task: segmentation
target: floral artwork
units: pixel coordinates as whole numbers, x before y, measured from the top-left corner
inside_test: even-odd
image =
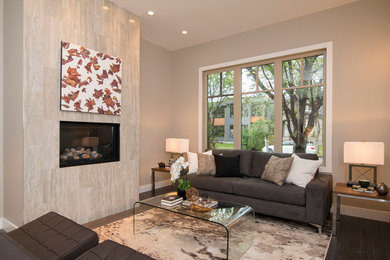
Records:
[[[62,42],[61,73],[61,110],[67,111],[88,112],[94,113],[120,115],[121,111],[121,59],[99,52],[68,42]]]

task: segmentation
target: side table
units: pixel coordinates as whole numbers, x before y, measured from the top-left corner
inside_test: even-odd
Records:
[[[365,193],[361,192],[353,191],[351,187],[347,187],[347,183],[336,183],[335,187],[333,191],[337,205],[336,206],[336,211],[334,215],[333,213],[333,223],[332,227],[333,231],[333,235],[336,236],[337,232],[337,226],[339,225],[340,219],[340,201],[341,197],[345,197],[375,201],[381,202],[390,203],[390,193],[385,196],[383,196],[379,195],[376,191],[373,193]]]
[[[166,167],[162,168],[158,167],[153,167],[152,169],[151,167],[152,175],[152,196],[155,196],[155,172],[161,172],[170,173],[170,168]]]

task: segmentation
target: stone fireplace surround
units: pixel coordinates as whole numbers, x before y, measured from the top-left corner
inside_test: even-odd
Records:
[[[13,23],[13,34],[5,32],[8,40],[14,44],[4,51],[12,50],[13,68],[18,68],[16,77],[22,79],[4,92],[5,106],[4,113],[15,116],[5,130],[5,148],[11,147],[13,151],[4,157],[5,193],[4,217],[10,222],[19,226],[49,211],[56,211],[79,223],[84,223],[131,208],[138,199],[139,166],[139,74],[140,36],[139,18],[128,11],[117,6],[106,0],[86,0],[80,1],[58,0],[41,0],[37,1],[25,0],[6,3],[18,14],[5,17],[5,25]],[[60,111],[60,65],[61,41],[68,41],[121,58],[123,64],[122,73],[122,114],[118,116]],[[63,168],[59,168],[59,135],[60,121],[95,122],[120,124],[120,161]],[[11,82],[12,70],[7,70],[4,82]],[[108,10],[102,9],[103,4],[107,6]],[[128,23],[131,18],[136,23]],[[20,115],[14,112],[21,111]]]

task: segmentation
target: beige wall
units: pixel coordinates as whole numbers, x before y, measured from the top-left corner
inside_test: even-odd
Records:
[[[3,71],[4,67],[3,66],[3,58],[4,60],[3,51],[4,43],[3,45],[4,36],[3,38],[4,30],[3,32],[4,24],[4,0],[0,0],[0,218],[3,217],[3,196],[4,192],[3,189],[3,88],[3,75],[4,77]]]
[[[141,55],[140,72],[141,76],[140,105],[141,110],[140,129],[140,178],[139,180],[141,192],[150,189],[151,177],[151,167],[156,167],[158,162],[162,161],[167,162],[169,158],[169,154],[165,152],[165,138],[172,137],[172,120],[174,116],[173,105],[174,105],[173,94],[173,59],[172,52],[156,45],[145,40],[141,40]],[[156,176],[156,182],[169,179],[169,174],[159,172]]]
[[[17,156],[5,169],[5,183],[9,190],[5,190],[5,205],[11,205],[17,202],[18,210],[17,214],[5,207],[5,217],[18,226],[52,209],[80,223],[86,222],[131,208],[138,197],[139,167],[139,77],[140,26],[138,17],[106,0],[24,0],[18,11],[22,10],[22,14],[17,17],[16,22],[22,24],[24,31],[20,28],[12,28],[21,37],[15,41],[13,46],[25,46],[18,49],[22,58],[21,64],[11,67],[16,79],[13,83],[12,88],[6,85],[5,101],[5,121],[10,132],[5,132],[5,148],[8,152],[13,146],[12,138],[21,142],[21,146],[17,143]],[[60,95],[60,56],[61,40],[68,41],[121,58],[122,62],[122,116],[113,116],[85,113],[59,111]],[[75,167],[59,168],[59,120],[91,122],[111,122],[120,123],[121,144],[120,151],[120,162],[116,162]],[[16,112],[6,106],[13,105],[13,96],[20,102],[15,105]],[[19,181],[14,185],[6,178],[15,178],[15,172]],[[14,116],[19,120],[15,123],[9,123]],[[103,5],[108,6],[108,10],[102,9]],[[137,22],[130,23],[130,18]],[[9,44],[8,49],[14,51]]]
[[[8,64],[4,68],[4,89],[3,112],[4,127],[3,131],[4,143],[4,169],[4,217],[14,224],[19,225],[23,222],[23,169],[24,165],[23,128],[23,41],[23,1],[15,1],[7,0],[4,4],[4,64]]]
[[[333,142],[332,157],[334,182],[347,181],[347,166],[343,162],[343,141],[385,141],[385,166],[379,167],[378,180],[383,181],[390,186],[390,101],[389,65],[390,55],[390,0],[362,0],[358,2],[258,29],[174,52],[174,107],[175,115],[173,119],[174,135],[187,135],[190,139],[190,146],[197,149],[198,139],[198,71],[200,67],[306,46],[329,41],[333,42]],[[362,206],[378,208],[376,204],[366,203]],[[363,205],[359,202],[349,202],[355,206]]]

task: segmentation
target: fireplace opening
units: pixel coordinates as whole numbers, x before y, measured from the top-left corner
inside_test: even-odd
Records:
[[[120,124],[102,123],[94,123],[78,122],[60,121],[60,167],[65,167],[89,164],[101,163],[119,161],[120,159]]]

